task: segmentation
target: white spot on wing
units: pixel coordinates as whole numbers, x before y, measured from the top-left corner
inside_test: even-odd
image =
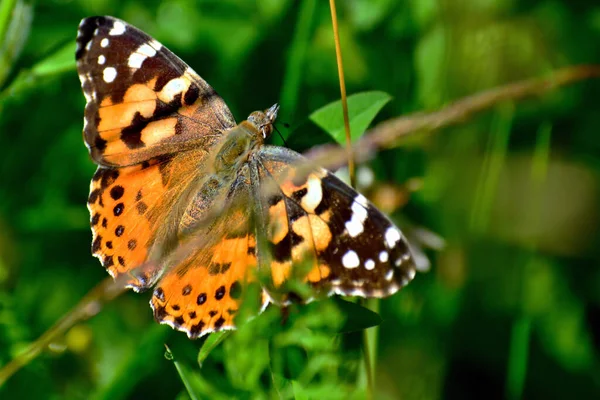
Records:
[[[368,201],[362,194],[358,194],[358,195],[354,200],[365,208],[368,208]]]
[[[358,267],[360,263],[360,262],[359,258],[356,252],[352,250],[350,250],[346,252],[342,258],[342,263],[344,267],[350,269]]]
[[[149,45],[157,51],[158,51],[162,48],[162,44],[156,40],[154,39],[149,42]]]
[[[87,103],[89,103],[93,101],[94,99],[92,95],[92,94],[89,93],[85,91],[83,91],[83,93]]]
[[[363,232],[364,228],[363,224],[353,215],[350,221],[347,221],[345,225],[347,231],[350,236],[354,238]]]
[[[126,29],[126,25],[119,21],[114,21],[112,29],[109,31],[109,35],[114,36],[120,35],[124,33]]]
[[[395,271],[391,269],[386,273],[385,278],[386,281],[391,281],[393,278],[394,272]]]
[[[103,65],[105,63],[106,59],[104,55],[100,55],[98,58],[98,64]]]
[[[364,205],[359,201],[361,201],[360,197],[366,201],[366,200],[362,195],[358,195],[351,207],[353,213],[353,217],[355,216],[362,222],[366,221],[367,215],[368,215],[367,210]]]
[[[303,208],[309,211],[314,211],[318,207],[322,200],[322,190],[321,181],[318,177],[311,173],[307,181],[307,193],[303,196],[301,200],[301,204]]]
[[[155,56],[157,51],[148,43],[144,43],[133,53],[129,56],[128,61],[128,66],[131,68],[139,69],[146,58]]]
[[[103,78],[105,82],[109,83],[113,82],[116,77],[117,73],[116,69],[112,67],[108,67],[103,70]]]
[[[100,43],[100,46],[104,48],[106,48],[109,44],[109,40],[107,38],[103,38]]]
[[[387,251],[381,251],[379,254],[379,260],[383,263],[387,262],[389,258],[389,255]]]
[[[385,238],[388,248],[393,248],[395,245],[401,238],[400,231],[399,233],[398,229],[392,226],[388,228],[385,234]]]
[[[359,194],[355,199],[351,207],[352,215],[350,221],[347,221],[345,225],[349,235],[352,237],[356,237],[357,236],[364,231],[364,222],[367,218],[368,213],[366,208],[365,208],[364,204],[368,204],[366,200],[363,196]]]
[[[172,101],[175,97],[177,95],[184,92],[189,87],[190,82],[182,77],[178,77],[180,78],[175,78],[171,80],[166,84],[162,90],[159,95],[159,99],[167,103]]]
[[[141,66],[143,62],[147,57],[141,54],[137,53],[133,53],[129,56],[128,61],[128,65],[130,68],[139,69]]]
[[[149,43],[145,43],[140,46],[136,51],[136,52],[146,56],[147,57],[152,57],[156,55],[157,50],[150,45]]]
[[[373,270],[375,267],[375,261],[371,259],[369,259],[365,261],[365,268],[368,270]]]

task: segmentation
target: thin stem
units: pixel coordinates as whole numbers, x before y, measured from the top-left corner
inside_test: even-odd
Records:
[[[349,122],[348,109],[344,76],[342,56],[341,49],[335,4],[335,0],[330,0],[330,7],[332,19],[332,24],[335,44],[336,52],[336,57],[340,87],[343,116],[346,136],[347,148],[348,166],[351,185],[355,188],[355,169],[352,145],[350,127]]]

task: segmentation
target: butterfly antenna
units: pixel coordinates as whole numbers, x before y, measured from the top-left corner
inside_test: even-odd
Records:
[[[286,148],[288,145],[285,139],[279,130],[276,126],[273,126],[274,130],[276,131],[283,142]],[[289,124],[284,123],[284,126],[288,128],[289,128]]]

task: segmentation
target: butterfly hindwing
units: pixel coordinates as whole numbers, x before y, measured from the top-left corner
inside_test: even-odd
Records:
[[[272,263],[271,270],[274,288],[281,285],[301,259],[313,264],[305,273],[305,280],[321,292],[368,297],[383,297],[393,293],[406,284],[414,277],[416,270],[407,242],[397,227],[365,198],[325,169],[315,168],[307,174],[297,174],[296,166],[307,166],[307,160],[296,152],[280,147],[264,146],[257,156],[261,180],[260,185],[268,192],[261,200],[268,220],[267,225],[272,252]]]
[[[257,275],[256,237],[253,232],[251,215],[248,211],[248,186],[234,184],[231,192],[200,195],[195,200],[209,201],[217,197],[222,203],[218,213],[196,225],[195,231],[188,231],[181,243],[179,249],[184,249],[183,256],[178,256],[178,251],[165,258],[163,269],[165,273],[157,284],[150,303],[157,321],[187,333],[190,338],[195,338],[211,332],[235,327],[235,320],[242,301],[248,301],[247,290],[249,284],[258,282]],[[256,302],[257,308],[264,309],[269,299],[258,289]]]
[[[87,101],[84,118],[84,139],[95,162],[107,166],[126,166],[140,163],[154,157],[192,148],[210,147],[222,132],[234,126],[235,122],[228,108],[212,87],[175,55],[155,40],[131,25],[112,17],[91,17],[82,20],[78,30],[76,59],[81,85]]]

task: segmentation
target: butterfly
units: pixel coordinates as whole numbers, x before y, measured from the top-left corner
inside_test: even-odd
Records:
[[[303,156],[289,149],[265,144],[273,129],[279,105],[254,113],[237,125],[226,104],[213,88],[173,53],[148,35],[123,21],[109,16],[84,18],[79,25],[76,54],[77,69],[86,101],[83,136],[91,157],[98,167],[91,181],[88,203],[93,236],[92,252],[112,276],[125,279],[128,287],[139,292],[154,288],[150,303],[156,320],[196,338],[211,332],[235,328],[235,317],[250,283],[259,285],[261,310],[270,303],[286,304],[295,299],[285,285],[294,279],[299,279],[311,288],[315,296],[336,294],[369,297],[384,297],[392,294],[413,279],[416,269],[407,242],[398,228],[365,198],[325,169],[313,166],[305,173],[300,173],[299,165],[309,165]]]

